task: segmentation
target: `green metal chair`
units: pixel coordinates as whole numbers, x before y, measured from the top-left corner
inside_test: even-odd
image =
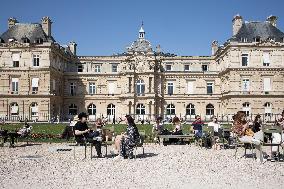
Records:
[[[201,145],[202,148],[202,144],[205,144],[205,140],[209,139],[208,138],[212,139],[210,140],[213,141],[214,133],[214,127],[212,126],[204,125],[202,128],[202,132]]]
[[[232,132],[232,125],[228,124],[222,124],[220,130],[221,128],[221,133],[219,133],[219,136],[221,140],[220,140],[222,143],[224,150],[225,148],[225,144],[227,144],[228,146],[229,142],[228,140],[227,140],[225,135],[229,132],[229,133]]]
[[[267,142],[262,142],[262,146],[270,146],[271,153],[272,155],[272,148],[273,146],[277,146],[278,158],[278,162],[280,159],[280,154],[279,150],[282,143],[282,127],[277,125],[264,125],[262,126],[262,130],[265,136],[265,134],[273,134],[275,133],[280,134],[281,138],[280,142],[278,143],[272,143],[272,138],[269,143]]]
[[[135,155],[134,156],[136,160],[137,156],[137,152],[139,146],[140,147],[142,148],[143,155],[144,157],[145,152],[144,147],[144,143],[146,136],[146,132],[143,130],[139,130],[140,137],[140,141],[135,147]]]

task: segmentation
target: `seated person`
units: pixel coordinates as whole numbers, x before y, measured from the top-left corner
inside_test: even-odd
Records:
[[[65,127],[63,132],[61,136],[62,139],[66,139],[69,140],[70,138],[70,137],[74,136],[73,129],[73,128],[78,121],[78,115],[77,115],[75,116],[73,117],[75,118],[70,119],[69,125],[68,125]]]
[[[172,121],[174,128],[173,133],[171,134],[176,135],[182,135],[183,134],[182,131],[182,126],[179,118],[178,117],[174,117]]]
[[[174,131],[173,129],[172,135],[183,135],[181,123],[179,118],[178,117],[174,117],[172,120],[173,125],[174,127]],[[173,143],[179,142],[180,139],[176,138],[170,138],[169,141],[170,143],[175,142]]]
[[[9,136],[11,140],[10,143],[10,147],[16,147],[14,146],[15,140],[15,138],[21,137],[25,137],[28,136],[28,135],[31,131],[32,130],[32,126],[31,126],[27,123],[27,119],[26,119],[23,127],[17,131],[15,132],[11,132],[5,131],[6,135],[4,138],[4,144],[7,140]]]
[[[253,144],[255,145],[256,153],[257,160],[262,162],[263,160],[263,154],[261,154],[261,149],[260,151],[261,145],[260,143],[262,139],[263,141],[263,133],[264,132],[260,131],[256,133],[253,133],[251,127],[250,129],[249,124],[246,120],[246,116],[245,112],[241,111],[239,111],[234,117],[234,122],[233,131],[237,136],[240,141],[246,144],[246,143]]]
[[[127,130],[125,134],[123,135],[122,135],[120,143],[120,149],[119,156],[116,157],[117,159],[122,158],[126,159],[127,158],[133,159],[133,150],[136,144],[137,145],[139,143],[140,139],[140,135],[138,131],[138,129],[135,123],[133,118],[129,115],[126,115]]]
[[[86,113],[83,112],[78,115],[78,117],[79,121],[75,124],[74,128],[75,140],[79,143],[85,143],[86,141],[91,142],[94,144],[97,154],[98,157],[102,157],[101,148],[101,140],[99,140],[98,135],[99,137],[99,133],[95,131],[95,132],[89,129],[86,122],[88,117]]]
[[[218,149],[220,149],[220,147],[217,143],[219,139],[219,134],[220,124],[218,122],[217,118],[213,116],[211,119],[211,122],[208,123],[208,126],[210,126],[214,128],[214,137],[213,144],[213,148],[217,150]]]
[[[202,127],[204,124],[205,123],[201,121],[201,117],[198,115],[196,115],[195,119],[196,119],[192,124],[194,132],[196,138],[201,138],[202,136]]]
[[[164,126],[162,122],[162,117],[157,117],[156,122],[153,126],[152,128],[152,132],[154,136],[154,140],[156,141],[160,141],[158,136],[156,136],[162,134],[164,130]]]

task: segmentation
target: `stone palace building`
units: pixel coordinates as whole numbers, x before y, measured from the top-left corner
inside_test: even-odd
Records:
[[[145,32],[142,25],[137,38],[123,53],[110,56],[81,56],[76,54],[77,43],[71,42],[66,46],[58,44],[52,36],[52,22],[49,17],[43,17],[40,23],[20,23],[14,18],[8,18],[8,29],[0,35],[0,117],[4,117],[9,120],[17,120],[27,118],[31,120],[47,121],[54,117],[65,120],[82,111],[89,113],[91,119],[104,116],[112,120],[128,114],[135,115],[136,119],[153,119],[158,115],[169,117],[176,115],[185,119],[193,119],[195,115],[201,115],[203,119],[207,119],[213,115],[230,119],[233,114],[240,110],[246,111],[247,115],[262,114],[265,118],[281,113],[284,107],[284,33],[277,28],[277,16],[269,16],[266,21],[261,22],[251,21],[246,23],[240,15],[236,15],[232,21],[233,34],[223,45],[219,45],[217,41],[212,41],[212,56],[177,56],[173,54],[162,52],[159,46],[154,49],[151,44],[145,37]]]

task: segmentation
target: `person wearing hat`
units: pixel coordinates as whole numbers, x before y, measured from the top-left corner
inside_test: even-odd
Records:
[[[83,112],[78,115],[78,121],[75,125],[74,127],[75,135],[75,140],[79,143],[83,143],[86,141],[91,142],[94,144],[97,154],[98,157],[102,157],[101,148],[101,141],[99,135],[99,133],[95,131],[96,132],[92,132],[88,127],[87,122],[86,124],[88,115],[85,113]]]

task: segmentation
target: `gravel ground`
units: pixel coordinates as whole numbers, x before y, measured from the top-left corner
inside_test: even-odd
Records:
[[[90,159],[90,149],[88,149],[87,159],[83,159],[83,147],[76,147],[76,159],[74,159],[73,152],[73,147],[68,146],[68,144],[42,144],[23,147],[10,148],[6,147],[0,148],[0,184],[1,188],[90,188],[196,188],[242,188],[246,187],[251,188],[284,188],[284,162],[271,162],[259,163],[250,158],[234,158],[234,150],[222,150],[202,149],[193,145],[179,145],[169,146],[149,145],[145,146],[145,156],[130,160],[108,158],[96,159],[98,158]],[[72,149],[72,151],[65,151],[55,152],[56,148]],[[243,151],[239,151],[239,157],[243,154]],[[143,152],[141,148],[137,152],[139,153]]]

